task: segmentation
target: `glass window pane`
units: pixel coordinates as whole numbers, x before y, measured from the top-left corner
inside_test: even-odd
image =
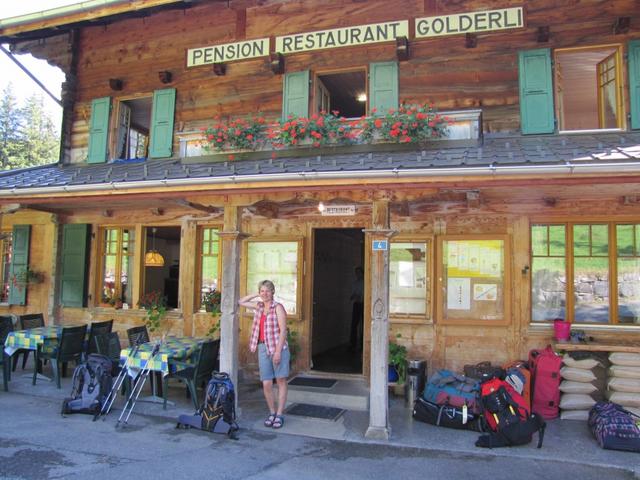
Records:
[[[397,313],[423,315],[427,314],[427,293],[428,289],[427,264],[427,243],[394,243],[390,246],[390,313]]]
[[[635,238],[634,230],[635,230],[633,225],[617,225],[616,230],[617,252],[618,256],[631,256],[635,254],[634,242]]]
[[[274,283],[276,288],[275,299],[284,305],[287,314],[296,315],[298,311],[297,307],[298,301],[297,297],[298,277],[298,242],[248,242],[248,256],[247,281],[246,288],[248,293],[257,292],[257,286],[260,281],[269,279]]]
[[[584,257],[574,259],[574,295],[575,299],[574,312],[574,323],[608,323],[610,315],[609,298],[609,259],[605,257]]]
[[[531,231],[532,252],[534,256],[546,256],[548,253],[549,244],[548,243],[548,226],[544,225],[533,225]]]
[[[592,247],[592,255],[597,256],[608,256],[608,244],[609,240],[608,235],[608,225],[591,225]]]
[[[0,293],[0,303],[7,303],[8,301],[10,286],[10,272],[12,253],[12,235],[8,232],[2,232],[5,233],[5,238],[0,242],[2,259],[1,258],[2,277],[1,275],[2,287]]]
[[[565,233],[566,229],[566,225],[550,225],[549,228],[549,255],[554,256],[564,256],[566,252],[566,235]]]
[[[588,225],[574,225],[573,229],[574,245],[574,256],[586,256],[590,255],[590,229]]]
[[[618,258],[618,322],[622,324],[640,324],[640,258],[637,257],[633,258]]]
[[[539,322],[554,320],[556,318],[565,318],[566,298],[566,262],[565,258],[544,257],[536,257],[532,259],[532,293],[531,297],[532,305],[532,321]]]
[[[217,234],[218,228],[204,228],[202,238],[202,253],[200,265],[201,279],[200,291],[202,296],[201,303],[203,302],[205,294],[210,293],[211,291],[219,289],[219,238]],[[204,305],[201,304],[200,308],[204,310]]]

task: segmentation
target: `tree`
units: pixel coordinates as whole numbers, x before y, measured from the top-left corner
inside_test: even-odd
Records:
[[[12,83],[8,83],[2,93],[2,99],[0,99],[0,167],[2,170],[11,168],[13,162],[17,157],[20,146],[20,142],[22,122],[22,116],[18,107],[16,96],[15,96]]]
[[[13,86],[10,82],[4,89],[0,101],[0,170],[20,168],[57,162],[59,152],[59,136],[53,121],[44,109],[43,98],[39,95],[33,95],[26,100],[24,106],[20,107],[13,90]]]

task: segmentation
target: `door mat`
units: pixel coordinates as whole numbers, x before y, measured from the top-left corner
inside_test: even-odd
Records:
[[[323,406],[300,403],[296,403],[285,409],[285,414],[299,416],[304,416],[335,421],[346,411],[340,408]]]
[[[338,380],[325,378],[303,377],[298,376],[291,380],[288,384],[292,386],[303,386],[308,387],[327,388],[331,388]]]

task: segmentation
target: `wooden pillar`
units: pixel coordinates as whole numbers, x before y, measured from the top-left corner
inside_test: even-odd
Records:
[[[390,239],[396,232],[389,228],[390,221],[389,200],[377,200],[373,202],[372,219],[372,230],[365,230],[367,242],[371,247],[371,252],[369,264],[369,274],[371,317],[370,389],[370,400],[369,404],[370,422],[364,437],[379,439],[388,439],[391,431],[389,423],[388,400],[388,357],[389,313],[389,247]]]
[[[200,258],[193,253],[197,251],[197,238],[196,220],[186,218],[182,220],[181,231],[180,276],[184,279],[192,279],[192,281],[187,281],[179,282],[179,308],[181,309],[183,320],[183,335],[188,336],[193,336],[195,331],[193,322],[194,304],[196,297],[195,291],[196,267],[196,259]]]
[[[241,232],[242,207],[226,205],[224,209],[224,230],[218,233],[221,240],[222,256],[221,301],[220,334],[220,371],[227,372],[236,387],[238,383],[239,345],[239,308],[238,304],[240,287],[240,265],[241,241],[248,236]],[[237,388],[236,389],[236,408],[238,399]]]

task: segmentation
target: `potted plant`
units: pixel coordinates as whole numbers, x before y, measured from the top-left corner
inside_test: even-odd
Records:
[[[206,312],[210,312],[214,315],[221,313],[221,292],[215,288],[210,291],[203,294],[202,301],[201,303]]]
[[[166,297],[163,296],[160,291],[153,291],[145,294],[141,297],[138,303],[138,306],[146,311],[146,318],[145,322],[150,332],[154,332],[160,329],[163,320],[167,312]]]
[[[17,272],[13,274],[10,279],[12,285],[17,288],[21,289],[28,285],[33,284],[41,284],[44,280],[44,275],[42,272],[38,272],[27,267],[26,269]]]
[[[394,388],[394,393],[397,395],[404,395],[404,387],[406,379],[407,365],[407,348],[403,345],[390,341],[389,344],[389,367],[397,373],[397,377],[396,384]],[[400,334],[398,334],[396,338],[400,338]],[[390,377],[391,379],[391,372]]]

